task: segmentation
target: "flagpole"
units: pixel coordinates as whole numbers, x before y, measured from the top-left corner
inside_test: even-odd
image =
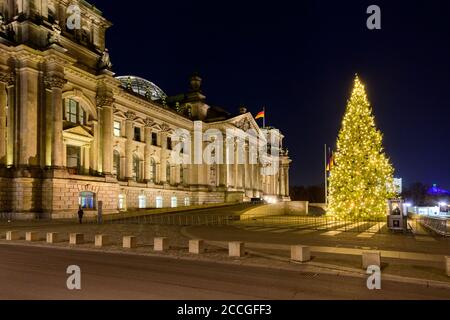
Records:
[[[266,126],[266,116],[265,107],[263,107],[264,116],[263,119],[263,127],[265,130]]]
[[[325,204],[328,205],[328,185],[327,168],[327,146],[325,143],[324,148],[324,159],[325,159],[324,163],[325,175],[324,173],[325,181]]]

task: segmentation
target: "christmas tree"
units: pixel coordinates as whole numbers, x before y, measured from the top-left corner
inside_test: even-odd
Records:
[[[394,195],[393,190],[393,168],[384,152],[382,144],[382,134],[376,127],[372,109],[366,95],[365,87],[356,75],[353,91],[347,107],[337,142],[337,150],[335,154],[335,163],[330,172],[329,185],[329,203],[328,212],[340,218],[351,219],[374,219],[386,216],[387,208],[387,200]]]

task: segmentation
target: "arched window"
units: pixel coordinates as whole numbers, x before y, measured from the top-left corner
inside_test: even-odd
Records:
[[[92,192],[81,192],[79,195],[79,206],[80,204],[83,209],[95,209],[95,194]]]
[[[156,180],[156,161],[152,158],[151,157],[150,166],[150,176],[149,178],[151,182],[155,182]]]
[[[120,153],[116,150],[114,150],[113,157],[113,175],[120,179],[121,175],[121,158]]]
[[[85,110],[81,107],[79,102],[73,99],[64,99],[64,120],[74,124],[85,125],[86,125],[87,121],[87,114]]]
[[[171,166],[169,162],[167,162],[166,165],[166,179],[167,183],[169,183],[170,185],[171,181]]]
[[[133,156],[133,178],[135,181],[139,181],[142,180],[141,172],[140,167],[140,161],[139,157],[135,154]]]

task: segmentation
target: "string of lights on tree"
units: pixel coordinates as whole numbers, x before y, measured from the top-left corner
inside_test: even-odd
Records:
[[[365,88],[358,76],[355,77],[353,91],[347,105],[346,111],[337,142],[337,150],[335,154],[335,164],[331,170],[329,181],[329,213],[341,218],[364,219],[380,218],[386,216],[387,200],[395,195],[394,191],[393,176],[394,170],[383,149],[381,132],[376,128],[375,121],[370,104],[366,95]]]

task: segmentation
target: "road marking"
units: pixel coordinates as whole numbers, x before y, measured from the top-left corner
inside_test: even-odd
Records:
[[[280,230],[270,231],[273,233],[284,233],[292,231],[294,229],[278,229]]]
[[[320,234],[323,236],[335,236],[343,232],[341,231],[330,231],[328,232]]]
[[[302,231],[293,232],[293,234],[303,235],[313,233],[317,231],[315,230],[300,230]]]
[[[434,242],[437,240],[435,239],[430,236],[415,236],[415,240],[417,241],[424,242]]]
[[[383,223],[378,223],[373,226],[357,236],[359,238],[371,238],[374,236],[384,228],[386,224],[385,222],[381,222]]]
[[[340,234],[346,231],[349,231],[355,229],[364,224],[366,224],[366,222],[359,222],[347,226],[347,224],[345,224],[345,226],[333,231],[331,231],[321,234],[323,236],[335,236]]]

